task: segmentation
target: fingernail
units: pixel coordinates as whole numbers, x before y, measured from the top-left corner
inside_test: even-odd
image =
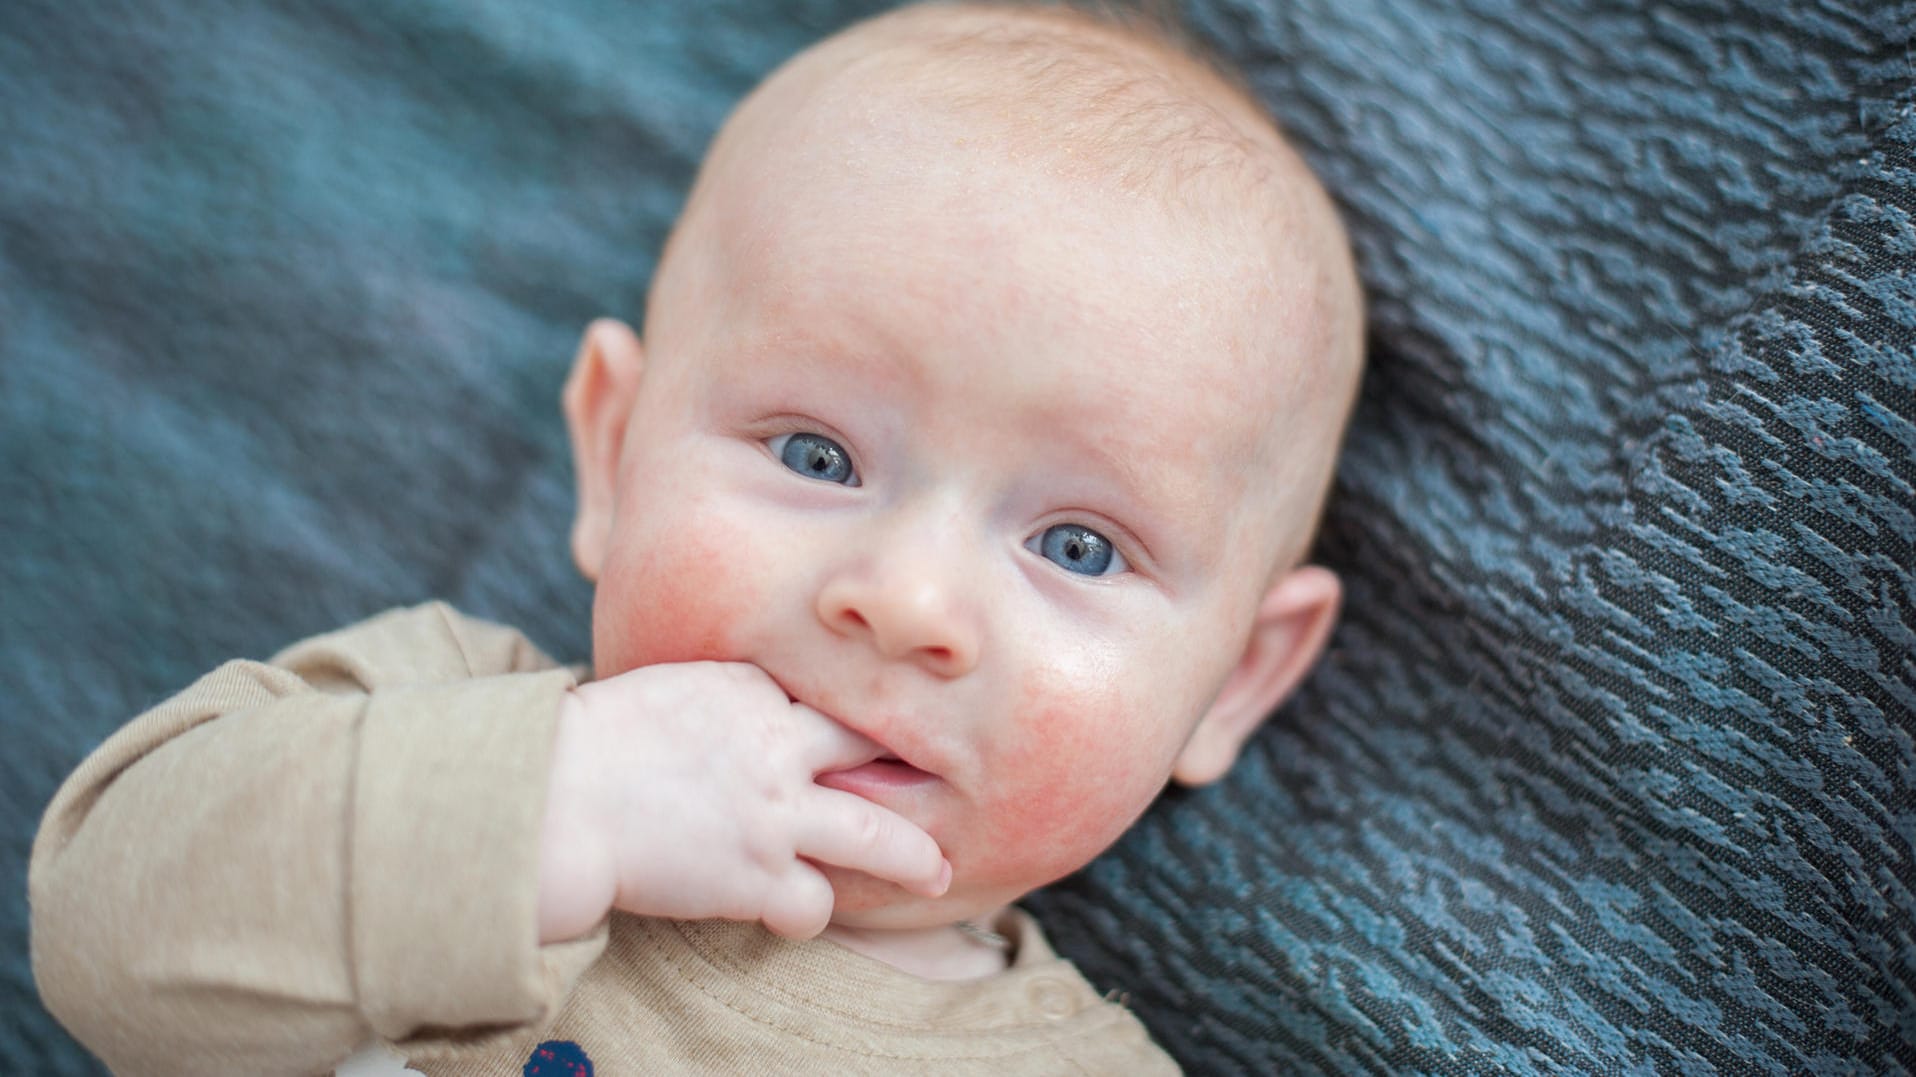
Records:
[[[942,864],[941,874],[935,892],[932,896],[941,896],[948,891],[953,875],[953,870],[949,861],[945,860]]]

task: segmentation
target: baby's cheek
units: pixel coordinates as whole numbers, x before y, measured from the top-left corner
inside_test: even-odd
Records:
[[[724,531],[709,526],[698,532],[680,531],[664,542],[644,542],[612,559],[599,582],[594,603],[594,655],[596,676],[605,677],[644,665],[735,658],[731,634],[759,602],[759,586],[742,568],[740,551],[751,548]]]
[[[1050,698],[1019,715],[1018,734],[998,762],[1005,795],[991,804],[978,848],[987,851],[969,877],[973,882],[1027,890],[1048,883],[1082,866],[1118,839],[1163,787],[1165,764],[1154,747],[1134,736],[1137,726],[1109,693],[1090,691],[1068,698]]]

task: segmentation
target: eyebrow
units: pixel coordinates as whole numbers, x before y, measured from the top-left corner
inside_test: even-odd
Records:
[[[1145,555],[1162,566],[1174,563],[1174,554],[1188,554],[1216,524],[1215,514],[1199,512],[1194,493],[1195,485],[1181,468],[1151,467],[1136,458],[1153,454],[1149,447],[1134,445],[1111,446],[1102,439],[1069,430],[1065,423],[1050,426],[1056,433],[1046,440],[1078,458],[1087,460],[1095,476],[1108,476],[1122,502],[1104,509],[1126,527],[1145,548]],[[1210,481],[1211,476],[1203,475],[1198,482]]]

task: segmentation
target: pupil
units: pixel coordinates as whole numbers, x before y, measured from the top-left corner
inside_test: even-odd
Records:
[[[1086,551],[1083,543],[1079,540],[1073,539],[1066,542],[1064,552],[1066,557],[1074,561],[1083,559]]]
[[[829,469],[830,463],[827,453],[821,447],[813,446],[809,468],[815,472],[823,472]]]

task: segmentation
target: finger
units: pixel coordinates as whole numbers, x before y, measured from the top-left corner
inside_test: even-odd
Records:
[[[824,863],[855,870],[892,882],[929,897],[942,896],[950,882],[950,867],[935,841],[925,831],[899,815],[853,794],[818,787],[805,803],[794,834],[796,851],[802,856]]]
[[[780,936],[792,939],[809,939],[819,934],[828,925],[836,898],[826,877],[810,864],[796,858],[767,894],[760,919],[767,929]]]
[[[858,765],[884,754],[882,746],[842,725],[827,715],[803,704],[794,702],[791,707],[810,732],[801,745],[801,761],[814,775],[836,769]]]

